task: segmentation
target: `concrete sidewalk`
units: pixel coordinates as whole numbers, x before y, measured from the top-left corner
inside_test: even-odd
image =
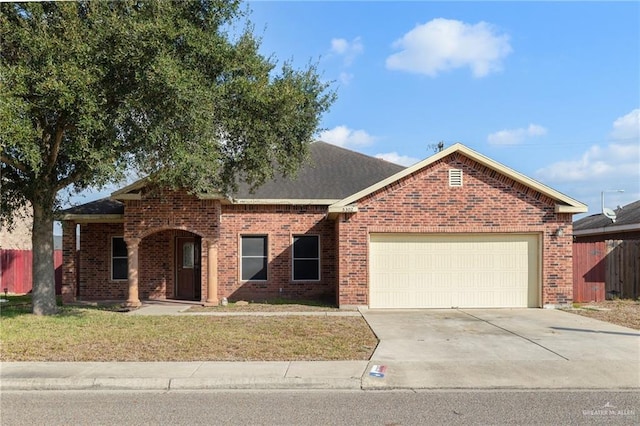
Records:
[[[0,364],[0,390],[86,390],[90,389],[105,390],[110,389],[133,390],[240,389],[360,389],[362,377],[369,361],[289,361],[281,362],[158,362],[154,363],[140,362],[12,362]]]

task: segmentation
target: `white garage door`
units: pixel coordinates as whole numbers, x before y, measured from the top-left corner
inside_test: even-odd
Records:
[[[538,235],[527,234],[370,234],[370,296],[369,307],[374,308],[419,308],[484,307],[539,307],[539,286]]]

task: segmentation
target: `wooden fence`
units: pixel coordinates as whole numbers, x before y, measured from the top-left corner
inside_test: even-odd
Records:
[[[605,271],[606,292],[615,297],[636,299],[640,297],[640,240],[607,240],[607,251]]]
[[[607,298],[625,298],[638,299],[640,295],[640,240],[608,240],[606,241],[584,242],[574,242],[573,247],[573,275],[574,301],[579,302],[601,301]]]
[[[2,249],[0,252],[0,278],[0,292],[4,293],[6,288],[8,293],[17,294],[24,294],[29,293],[32,289],[32,262],[33,256],[31,250],[6,250]],[[61,294],[62,274],[62,250],[54,250],[54,256],[55,278],[56,294]]]

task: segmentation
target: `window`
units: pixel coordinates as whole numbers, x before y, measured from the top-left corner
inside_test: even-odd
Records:
[[[112,260],[112,280],[128,280],[128,255],[126,243],[122,237],[113,237],[112,240],[111,254]]]
[[[320,261],[319,236],[294,236],[293,241],[293,280],[320,280]]]
[[[267,236],[241,236],[241,280],[267,280]]]
[[[184,242],[182,249],[183,250],[182,257],[182,265],[183,269],[193,269],[195,262],[195,257],[194,242]]]

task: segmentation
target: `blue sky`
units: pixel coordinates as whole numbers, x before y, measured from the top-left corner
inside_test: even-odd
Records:
[[[447,146],[457,141],[589,205],[589,213],[599,213],[601,190],[624,189],[625,193],[605,193],[608,207],[627,204],[640,198],[640,2],[270,2],[256,1],[249,3],[256,33],[262,35],[262,51],[281,60],[290,59],[300,67],[314,61],[325,78],[333,81],[339,97],[329,113],[324,116],[322,139],[366,154],[379,156],[407,165],[433,154],[429,146],[443,140]]]
[[[446,146],[458,141],[499,162],[589,205],[589,214],[599,213],[602,190],[623,189],[624,193],[610,192],[605,195],[607,207],[613,208],[640,199],[640,2],[277,2],[255,1],[248,3],[256,33],[262,37],[262,52],[281,61],[289,59],[299,68],[314,62],[339,95],[330,112],[324,116],[319,139],[407,166],[432,154],[431,145],[443,140]],[[87,202],[105,195],[94,191],[80,201]]]

